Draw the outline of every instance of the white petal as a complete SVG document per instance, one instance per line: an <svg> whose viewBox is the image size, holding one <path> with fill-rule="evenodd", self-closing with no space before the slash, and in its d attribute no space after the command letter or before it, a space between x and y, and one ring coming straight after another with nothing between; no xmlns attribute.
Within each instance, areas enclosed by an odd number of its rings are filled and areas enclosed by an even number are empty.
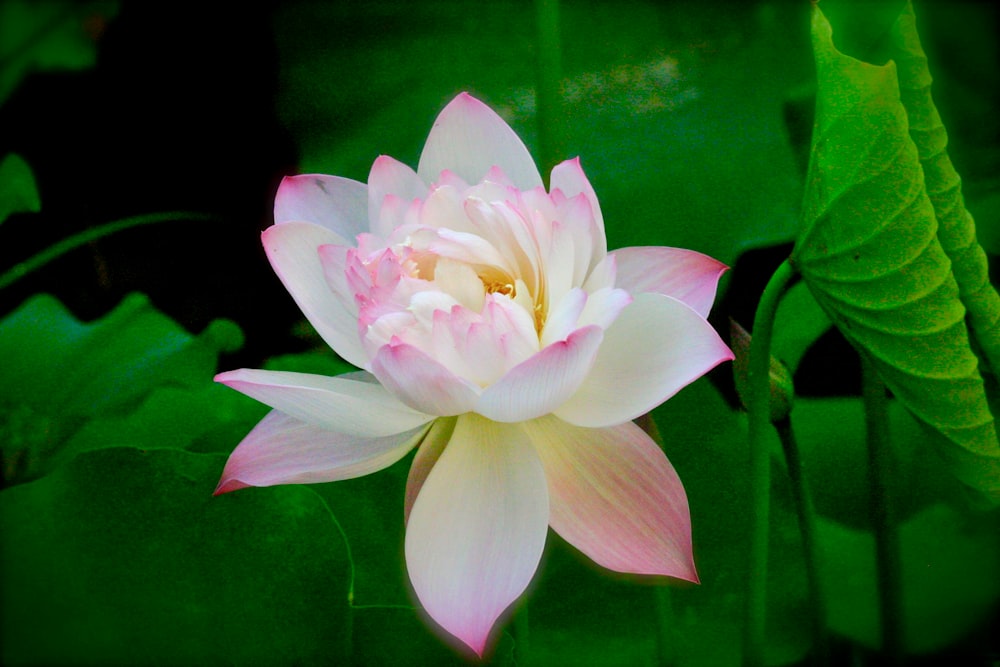
<svg viewBox="0 0 1000 667"><path fill-rule="evenodd" d="M306 222L287 222L269 227L262 235L264 249L274 270L305 316L328 345L339 355L353 365L363 368L368 365L368 358L363 349L358 332L357 316L329 288L319 253L319 247L328 244L343 245L344 241L335 233L320 225Z"/></svg>
<svg viewBox="0 0 1000 667"><path fill-rule="evenodd" d="M398 213L382 216L386 196L391 196L402 203L402 208L408 207L414 199L423 199L427 194L427 186L410 167L388 156L378 156L373 165L368 176L368 211L370 228L373 233L384 239L388 238L392 230L400 220ZM400 206L394 202L390 206L394 208Z"/></svg>
<svg viewBox="0 0 1000 667"><path fill-rule="evenodd" d="M466 93L462 93L446 106L439 115L429 135L420 159L417 172L426 184L437 181L442 170L450 170L470 184L482 181L494 166L500 167L506 176L520 189L525 190L542 185L542 181L534 162L520 138L492 109Z"/></svg>
<svg viewBox="0 0 1000 667"><path fill-rule="evenodd" d="M564 403L578 388L591 369L604 333L599 327L591 326L576 331L563 341L552 344L512 369L502 378L484 391L476 406L476 412L496 421L513 422L528 420L548 414Z"/></svg>
<svg viewBox="0 0 1000 667"><path fill-rule="evenodd" d="M365 184L343 177L315 174L284 177L275 196L274 215L276 224L288 222L310 222L328 228L339 236L339 240L330 242L348 246L358 233L368 232L368 192Z"/></svg>
<svg viewBox="0 0 1000 667"><path fill-rule="evenodd" d="M472 411L481 390L463 378L456 375L443 365L413 345L401 343L385 345L379 349L372 363L372 371L384 386L404 403L423 413L439 416L453 416Z"/></svg>
<svg viewBox="0 0 1000 667"><path fill-rule="evenodd" d="M423 439L414 457L408 474L404 504L404 522L408 522L412 507L427 477L440 457L453 434L457 418L437 418Z"/></svg>
<svg viewBox="0 0 1000 667"><path fill-rule="evenodd" d="M313 425L294 418L274 409L248 434L229 457L215 495L250 486L268 486L280 484L329 482L359 477L388 467L400 459L420 441L430 426L422 425L402 433L374 438L360 438Z"/></svg>
<svg viewBox="0 0 1000 667"><path fill-rule="evenodd" d="M425 481L412 508L406 530L405 553L409 575L415 591L428 614L445 629L482 656L493 625L506 608L524 592L538 565L546 538L549 515L545 476L535 450L520 425L501 425L471 414L459 417L452 437Z"/></svg>
<svg viewBox="0 0 1000 667"><path fill-rule="evenodd" d="M612 426L635 418L649 411L721 362L733 359L732 353L705 319L687 305L671 297L650 293L636 295L607 331L591 372L577 393L554 412L557 416L576 425L592 427Z"/></svg>
<svg viewBox="0 0 1000 667"><path fill-rule="evenodd" d="M579 158L563 161L554 167L550 176L550 190L560 190L568 199L583 193L590 202L592 213L596 223L593 250L593 257L598 261L605 256L607 249L603 216L600 207L595 191L584 173Z"/></svg>
<svg viewBox="0 0 1000 667"><path fill-rule="evenodd" d="M380 384L356 379L357 375L331 377L293 372L241 369L218 374L215 380L302 421L348 435L360 437L377 437L397 434L427 423L432 417L409 408L394 397Z"/></svg>

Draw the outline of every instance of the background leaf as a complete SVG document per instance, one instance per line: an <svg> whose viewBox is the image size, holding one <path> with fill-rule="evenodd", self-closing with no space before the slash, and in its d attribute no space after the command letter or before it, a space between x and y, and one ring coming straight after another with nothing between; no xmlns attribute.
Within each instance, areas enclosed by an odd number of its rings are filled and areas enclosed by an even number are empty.
<svg viewBox="0 0 1000 667"><path fill-rule="evenodd" d="M804 227L791 256L821 306L851 343L871 359L888 387L916 416L945 435L950 444L938 449L959 477L971 486L1000 500L1000 452L976 359L971 349L962 306L949 261L936 236L937 222L924 185L916 149L909 137L906 113L900 101L894 65L873 66L843 55L832 43L832 29L820 10L814 9L813 34L819 84L815 128L803 212Z"/></svg>
<svg viewBox="0 0 1000 667"><path fill-rule="evenodd" d="M947 152L948 135L931 95L932 79L916 27L912 4L909 0L891 30L891 57L897 62L901 100L907 114L910 135L918 150L928 193L938 221L937 237L952 262L952 270L960 291L960 297L969 314L973 334L994 374L1000 374L1000 297L990 283L988 262L984 251L977 241L975 223L964 202L961 180Z"/></svg>
<svg viewBox="0 0 1000 667"><path fill-rule="evenodd" d="M347 657L350 627L347 599L349 565L345 544L324 503L306 486L285 486L217 497L211 496L225 457L170 450L147 452L131 448L114 448L86 453L44 478L0 492L0 526L5 542L1 558L3 592L3 664L177 665L335 664Z"/></svg>
<svg viewBox="0 0 1000 667"><path fill-rule="evenodd" d="M233 322L217 320L195 337L153 307L146 296L130 294L116 309L92 323L81 323L52 296L41 294L32 297L0 323L0 415L0 448L8 465L15 461L17 469L5 471L7 481L28 479L45 473L57 464L71 440L91 422L104 419L120 420L140 408L155 389L168 387L178 392L204 390L210 383L220 352L235 350L242 342L242 333ZM151 433L152 422L133 422L129 429L117 433L97 427L67 450L65 456L97 446L129 445L128 434L146 428L145 444L164 435L160 446L180 445L185 438L169 439L169 431ZM212 426L190 418L186 422L174 403L170 401L159 412L160 426L171 421L171 410L181 430L196 432ZM218 420L231 416L220 411Z"/></svg>
<svg viewBox="0 0 1000 667"><path fill-rule="evenodd" d="M34 177L29 166L18 154L9 153L0 162L0 224L11 214L25 212L39 212L41 205Z"/></svg>

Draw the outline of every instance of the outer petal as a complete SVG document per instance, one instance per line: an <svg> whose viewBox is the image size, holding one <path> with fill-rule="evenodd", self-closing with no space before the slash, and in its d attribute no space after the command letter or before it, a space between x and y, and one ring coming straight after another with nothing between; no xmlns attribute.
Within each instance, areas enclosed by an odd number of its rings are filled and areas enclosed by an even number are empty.
<svg viewBox="0 0 1000 667"><path fill-rule="evenodd" d="M357 326L357 314L348 309L328 287L319 254L319 247L326 244L344 245L344 241L335 233L322 226L306 222L288 222L269 227L262 235L263 245L274 270L305 316L331 348L350 363L363 368L368 365L368 358L362 347Z"/></svg>
<svg viewBox="0 0 1000 667"><path fill-rule="evenodd" d="M385 468L399 460L422 439L430 426L425 424L401 433L375 438L360 438L309 424L274 409L246 437L234 451L227 462L215 495L250 486L267 486L292 483L313 483L335 481L362 476Z"/></svg>
<svg viewBox="0 0 1000 667"><path fill-rule="evenodd" d="M518 422L549 414L568 399L584 381L593 364L604 334L601 328L595 325L579 329L562 341L551 344L530 358L511 369L498 381L487 388L482 394L476 406L475 411L495 421L504 422Z"/></svg>
<svg viewBox="0 0 1000 667"><path fill-rule="evenodd" d="M538 565L546 537L549 515L546 482L540 461L521 426L499 424L472 414L459 417L452 438L424 483L410 513L405 540L405 554L411 582L427 613L448 632L456 636L482 656L496 618L526 589Z"/></svg>
<svg viewBox="0 0 1000 667"><path fill-rule="evenodd" d="M394 435L417 427L430 421L434 417L413 410L399 401L379 384L341 376L333 377L300 373L249 369L241 369L218 374L215 380L302 421L350 436L366 438Z"/></svg>
<svg viewBox="0 0 1000 667"><path fill-rule="evenodd" d="M566 421L580 426L605 427L623 423L649 411L718 364L733 357L732 353L705 319L687 305L671 297L645 292L636 296L607 330L591 372L577 393L553 413Z"/></svg>
<svg viewBox="0 0 1000 667"><path fill-rule="evenodd" d="M454 431L457 418L438 418L432 424L431 428L423 439L412 462L408 475L404 503L404 521L408 522L412 507L418 496L419 492L431 471L443 452Z"/></svg>
<svg viewBox="0 0 1000 667"><path fill-rule="evenodd" d="M275 196L274 214L276 223L294 222L309 222L323 226L335 232L341 239L338 244L348 246L357 234L368 231L368 194L366 185L348 178L317 174L284 177Z"/></svg>
<svg viewBox="0 0 1000 667"><path fill-rule="evenodd" d="M534 443L545 470L550 498L550 525L565 539L601 566L617 571L648 575L665 575L693 581L698 581L693 561L690 517L686 495L678 476L662 451L639 427L630 422L611 428L595 429L576 427L551 416L524 424Z"/></svg>
<svg viewBox="0 0 1000 667"><path fill-rule="evenodd" d="M715 259L691 250L667 247L630 247L613 251L617 266L616 286L625 289L631 293L653 292L673 297L686 303L703 316L707 317L714 302L719 278L729 268Z"/></svg>
<svg viewBox="0 0 1000 667"><path fill-rule="evenodd" d="M390 344L379 349L372 363L372 370L381 383L404 403L421 412L437 416L453 416L471 411L479 394L479 388L453 373L444 366L414 346L404 343Z"/></svg>
<svg viewBox="0 0 1000 667"><path fill-rule="evenodd" d="M417 172L423 181L429 184L437 181L442 170L450 170L470 184L479 183L495 165L520 189L526 190L543 185L541 177L530 154L516 133L489 107L466 93L462 93L446 106L439 115L429 135L420 158Z"/></svg>

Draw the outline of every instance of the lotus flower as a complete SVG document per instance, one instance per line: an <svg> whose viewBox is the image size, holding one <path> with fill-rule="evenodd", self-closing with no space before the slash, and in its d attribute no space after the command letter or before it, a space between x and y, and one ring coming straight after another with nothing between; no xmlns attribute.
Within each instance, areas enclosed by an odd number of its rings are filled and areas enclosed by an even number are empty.
<svg viewBox="0 0 1000 667"><path fill-rule="evenodd" d="M733 354L706 321L724 265L697 252L664 247L627 248L608 253L599 202L577 159L554 167L548 193L524 144L498 115L468 94L460 94L441 112L426 142L416 171L385 155L375 161L366 184L334 176L304 175L285 178L276 194L275 223L262 236L272 266L309 321L337 354L363 370L335 377L245 369L219 374L217 380L274 408L231 453L216 494L251 486L343 480L386 468L417 448L407 481L405 559L414 592L428 615L481 656L498 617L525 591L538 566L549 526L599 565L615 571L696 580L687 499L680 480L661 449L633 421Z"/></svg>

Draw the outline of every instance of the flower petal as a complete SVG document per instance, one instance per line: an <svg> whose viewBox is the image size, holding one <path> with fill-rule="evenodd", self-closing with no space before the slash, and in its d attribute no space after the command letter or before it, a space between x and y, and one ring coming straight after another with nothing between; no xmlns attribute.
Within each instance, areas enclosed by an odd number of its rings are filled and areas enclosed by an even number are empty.
<svg viewBox="0 0 1000 667"><path fill-rule="evenodd" d="M426 197L428 190L427 186L410 167L389 156L382 155L375 160L368 176L368 213L370 230L383 239L387 239L392 230L400 221L398 215L382 215L386 196L391 196L401 201L407 206L415 199ZM398 205L393 201L390 206L395 209Z"/></svg>
<svg viewBox="0 0 1000 667"><path fill-rule="evenodd" d="M275 196L274 215L276 224L288 222L309 222L320 225L336 233L341 239L331 242L344 245L353 240L356 235L368 231L368 192L365 184L347 178L318 174L308 174L286 177L282 181Z"/></svg>
<svg viewBox="0 0 1000 667"><path fill-rule="evenodd" d="M720 262L701 253L680 248L662 247L630 247L616 250L611 253L617 264L616 286L625 289L631 293L653 292L673 297L686 303L704 317L708 316L715 299L718 281L728 267Z"/></svg>
<svg viewBox="0 0 1000 667"><path fill-rule="evenodd" d="M363 349L358 332L357 314L348 309L328 287L318 249L325 244L344 245L344 241L335 233L323 226L307 222L288 222L269 227L262 235L262 242L272 267L305 316L328 345L339 355L351 364L363 368L367 366L368 359Z"/></svg>
<svg viewBox="0 0 1000 667"><path fill-rule="evenodd" d="M606 331L591 372L582 385L579 391L554 412L561 419L580 426L605 427L623 423L647 412L720 363L733 358L732 353L707 321L687 305L671 297L650 293L643 293L636 296Z"/></svg>
<svg viewBox="0 0 1000 667"><path fill-rule="evenodd" d="M698 582L692 551L690 515L685 491L677 474L662 451L643 430L630 421L615 427L596 429L575 427L552 416L524 424L544 466L550 497L550 524L555 531L599 565L616 571L647 575L663 575Z"/></svg>
<svg viewBox="0 0 1000 667"><path fill-rule="evenodd" d="M440 457L453 434L457 418L438 418L433 423L420 445L412 462L408 475L404 503L404 522L408 522L412 507L427 477Z"/></svg>
<svg viewBox="0 0 1000 667"><path fill-rule="evenodd" d="M400 459L418 443L431 426L425 424L401 433L373 438L361 438L309 424L274 409L245 437L228 459L215 495L251 486L267 486L292 483L313 483L343 480L361 476L386 468Z"/></svg>
<svg viewBox="0 0 1000 667"><path fill-rule="evenodd" d="M550 175L550 191L560 190L567 199L572 198L582 193L590 203L592 214L596 223L594 230L595 234L593 241L593 258L598 261L603 258L607 250L607 246L603 216L600 207L595 191L586 176L581 166L579 157L562 162L554 167Z"/></svg>
<svg viewBox="0 0 1000 667"><path fill-rule="evenodd" d="M383 385L404 403L421 412L437 416L453 416L472 411L479 393L479 388L457 375L416 347L405 343L389 344L380 347L372 363L372 371Z"/></svg>
<svg viewBox="0 0 1000 667"><path fill-rule="evenodd" d="M599 326L588 326L572 333L563 341L553 343L506 373L501 379L484 390L475 408L476 412L497 422L518 422L549 414L566 401L578 389L592 367L604 334Z"/></svg>
<svg viewBox="0 0 1000 667"><path fill-rule="evenodd" d="M537 454L520 425L502 425L472 414L458 418L453 436L424 483L410 513L405 540L405 555L410 578L417 596L429 615L448 632L454 634L482 657L492 627L502 612L524 592L538 566L546 538L549 515L546 482Z"/></svg>
<svg viewBox="0 0 1000 667"><path fill-rule="evenodd" d="M218 374L215 380L302 421L350 436L371 438L397 434L423 425L433 419L430 415L417 412L403 404L378 383L342 376L331 377L302 373L248 369L241 369Z"/></svg>
<svg viewBox="0 0 1000 667"><path fill-rule="evenodd" d="M541 177L533 160L520 138L492 109L466 93L462 93L449 103L438 116L430 133L420 158L417 172L425 183L437 182L441 171L449 170L470 184L482 181L494 166L500 167L505 175L520 189L525 190L542 185Z"/></svg>

